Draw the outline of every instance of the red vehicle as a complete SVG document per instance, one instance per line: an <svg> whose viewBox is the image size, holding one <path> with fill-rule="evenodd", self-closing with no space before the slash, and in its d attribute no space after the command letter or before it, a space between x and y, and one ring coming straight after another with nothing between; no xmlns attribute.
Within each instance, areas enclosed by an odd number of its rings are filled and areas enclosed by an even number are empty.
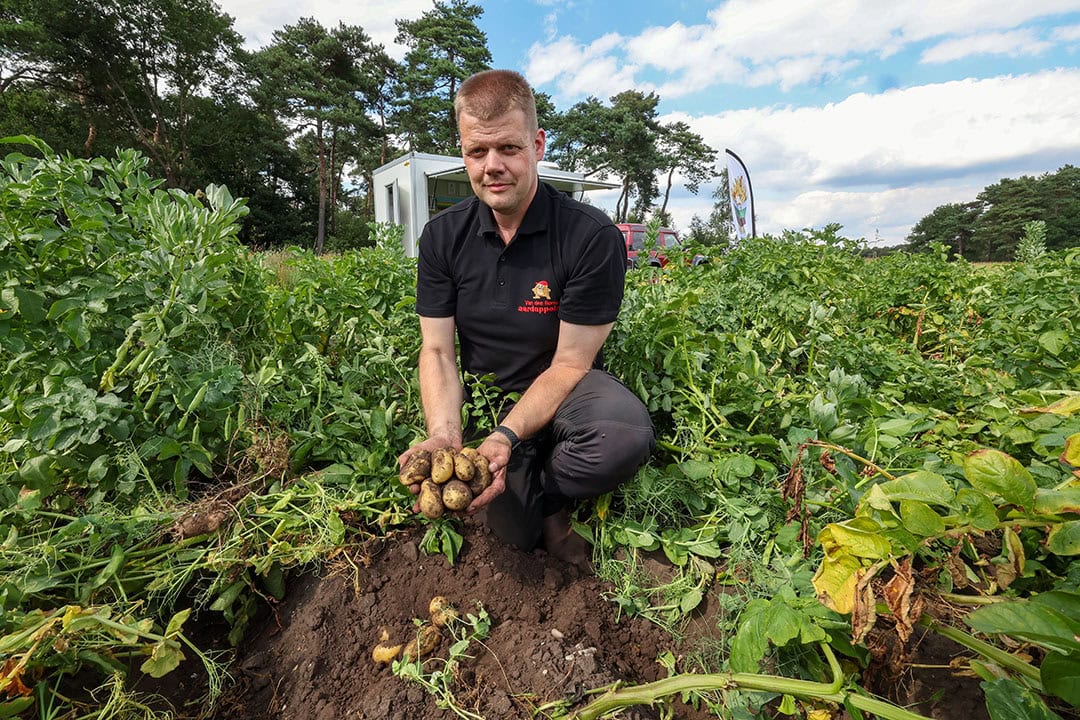
<svg viewBox="0 0 1080 720"><path fill-rule="evenodd" d="M674 229L665 227L659 228L655 247L649 250L645 256L645 240L647 232L647 225L638 223L620 223L615 226L623 233L627 248L627 264L629 268L638 265L651 265L657 267L662 267L668 264L668 256L662 251L666 248L679 248L680 242L677 233ZM697 265L704 261L705 257L698 255L689 264Z"/></svg>

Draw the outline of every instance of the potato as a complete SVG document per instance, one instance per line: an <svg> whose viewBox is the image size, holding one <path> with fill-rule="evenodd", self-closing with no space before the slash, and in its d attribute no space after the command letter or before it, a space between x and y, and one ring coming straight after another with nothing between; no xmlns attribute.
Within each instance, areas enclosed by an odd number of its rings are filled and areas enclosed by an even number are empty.
<svg viewBox="0 0 1080 720"><path fill-rule="evenodd" d="M472 479L475 473L475 465L468 455L462 453L454 454L454 473L458 479L467 483Z"/></svg>
<svg viewBox="0 0 1080 720"><path fill-rule="evenodd" d="M418 635L404 648L402 656L405 660L409 661L429 655L438 647L441 637L439 629L432 625L425 625L419 631Z"/></svg>
<svg viewBox="0 0 1080 720"><path fill-rule="evenodd" d="M458 614L456 610L448 600L442 596L437 596L431 599L429 606L429 611L432 622L436 627L442 628L458 618Z"/></svg>
<svg viewBox="0 0 1080 720"><path fill-rule="evenodd" d="M431 461L431 480L437 484L441 484L446 482L452 478L455 470L454 453L453 449L449 447L445 447L433 450Z"/></svg>
<svg viewBox="0 0 1080 720"><path fill-rule="evenodd" d="M473 496L468 485L457 479L447 482L442 488L441 500L445 508L454 511L460 511L466 509L472 500Z"/></svg>
<svg viewBox="0 0 1080 720"><path fill-rule="evenodd" d="M469 483L469 489L473 493L474 497L479 495L491 485L493 479L489 466L489 460L477 452L473 462L475 469L475 474L473 478Z"/></svg>
<svg viewBox="0 0 1080 720"><path fill-rule="evenodd" d="M407 462L400 470L399 479L402 485L407 485L420 484L426 479L430 477L431 469L431 455L429 451L425 450L418 450L411 454Z"/></svg>
<svg viewBox="0 0 1080 720"><path fill-rule="evenodd" d="M379 643L372 649L372 659L377 664L390 664L398 657L402 650L403 646L402 644L391 645L389 641L389 632L384 628L382 628Z"/></svg>
<svg viewBox="0 0 1080 720"><path fill-rule="evenodd" d="M440 487L430 480L426 480L422 482L418 502L421 512L429 519L436 519L440 517L444 514L444 506L441 497Z"/></svg>

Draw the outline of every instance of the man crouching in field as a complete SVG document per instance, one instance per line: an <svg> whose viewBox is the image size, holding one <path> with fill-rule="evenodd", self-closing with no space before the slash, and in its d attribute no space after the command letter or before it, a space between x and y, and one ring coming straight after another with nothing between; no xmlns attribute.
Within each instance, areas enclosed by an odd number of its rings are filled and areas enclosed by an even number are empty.
<svg viewBox="0 0 1080 720"><path fill-rule="evenodd" d="M463 446L461 415L463 391L455 348L455 332L460 345L461 369L478 375L493 374L500 389L522 395L477 449L488 461L494 482L468 505L469 514L483 511L483 520L502 540L529 551L542 543L549 553L579 565L587 565L588 544L571 530L571 501L597 497L631 478L655 446L655 434L645 406L624 385L603 370L599 352L617 317L623 295L626 249L621 234L603 212L572 199L538 179L538 164L545 152L545 131L538 127L533 92L523 77L511 71L493 70L474 75L461 85L454 102L464 161L475 196L439 213L426 224L419 242L417 305L422 336L419 366L421 393L428 437L398 458L403 465L416 450Z"/></svg>

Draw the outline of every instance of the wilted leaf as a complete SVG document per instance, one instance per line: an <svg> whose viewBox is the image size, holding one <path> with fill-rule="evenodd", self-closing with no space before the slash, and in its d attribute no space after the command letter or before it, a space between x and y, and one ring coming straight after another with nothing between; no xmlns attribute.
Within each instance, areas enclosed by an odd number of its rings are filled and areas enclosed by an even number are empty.
<svg viewBox="0 0 1080 720"><path fill-rule="evenodd" d="M14 658L7 658L0 669L0 690L10 697L30 695L31 689L24 684L21 679L22 673L25 668L23 664L19 662Z"/></svg>
<svg viewBox="0 0 1080 720"><path fill-rule="evenodd" d="M155 678L160 678L175 669L185 658L179 644L175 640L164 639L153 646L150 657L140 667L143 672Z"/></svg>
<svg viewBox="0 0 1080 720"><path fill-rule="evenodd" d="M1014 458L1000 451L992 449L981 449L970 454L963 462L964 474L973 487L990 495L1001 497L1005 502L1025 508L1032 508L1036 486L1030 472Z"/></svg>
<svg viewBox="0 0 1080 720"><path fill-rule="evenodd" d="M876 565L855 572L854 604L851 615L852 635L854 644L861 643L876 623L876 599L870 583L880 567Z"/></svg>
<svg viewBox="0 0 1080 720"><path fill-rule="evenodd" d="M882 595L894 619L898 636L903 643L907 642L911 635L914 623L918 621L922 606L921 602L912 603L912 599L915 588L915 583L912 571L912 561L910 556L905 558L894 570L894 575L885 585L882 589Z"/></svg>

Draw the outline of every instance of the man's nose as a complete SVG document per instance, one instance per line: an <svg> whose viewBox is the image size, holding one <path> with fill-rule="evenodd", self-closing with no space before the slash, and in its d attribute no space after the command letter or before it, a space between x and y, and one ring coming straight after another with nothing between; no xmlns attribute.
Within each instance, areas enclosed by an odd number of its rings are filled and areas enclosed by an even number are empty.
<svg viewBox="0 0 1080 720"><path fill-rule="evenodd" d="M501 172L505 167L501 156L496 149L492 149L486 153L484 163L484 172L491 174Z"/></svg>

